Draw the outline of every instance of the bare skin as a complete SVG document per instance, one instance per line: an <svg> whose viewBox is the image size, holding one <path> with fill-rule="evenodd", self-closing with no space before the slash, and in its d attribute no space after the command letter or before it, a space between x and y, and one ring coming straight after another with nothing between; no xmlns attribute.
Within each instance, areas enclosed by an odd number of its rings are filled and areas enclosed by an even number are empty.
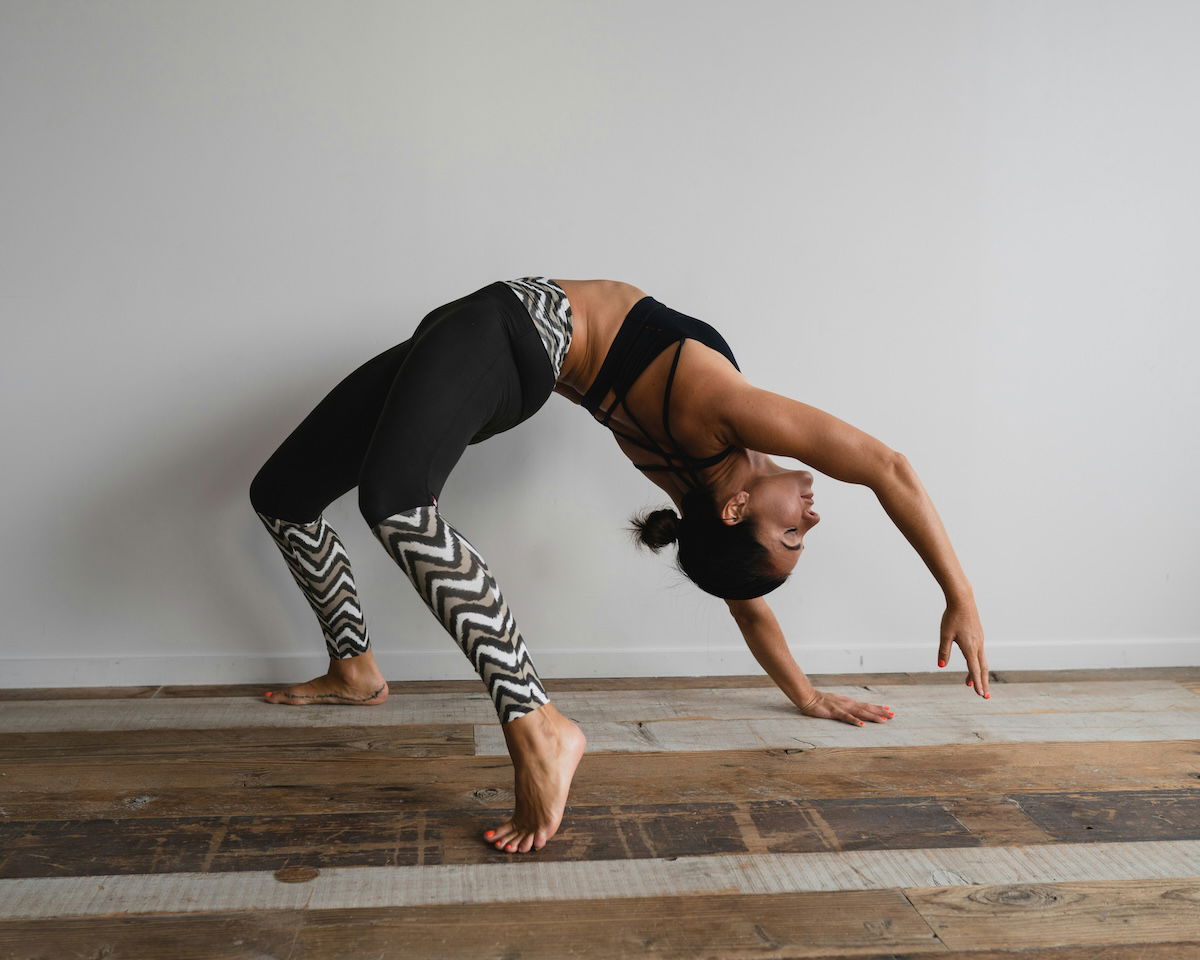
<svg viewBox="0 0 1200 960"><path fill-rule="evenodd" d="M804 537L821 519L813 509L812 472L781 467L768 454L795 458L840 481L869 485L892 520L917 551L946 593L947 607L941 626L939 667L948 663L953 643L961 648L969 669L967 682L982 697L990 696L982 630L972 591L934 508L907 460L869 435L817 408L754 387L716 350L689 339L683 346L670 397L672 433L682 448L698 459L736 445L735 453L698 474L713 492L725 523L752 522L780 577L791 572L804 548ZM514 768L515 812L500 827L485 832L484 841L514 854L540 850L559 828L573 776L587 744L582 730L549 703L502 726ZM555 391L577 405L592 384L629 309L647 293L632 284L608 280L554 280L566 293L572 310L572 339ZM781 629L763 598L726 602L755 657L803 715L859 725L892 719L892 708L814 689L792 658ZM349 661L331 661L327 675L266 698L274 703L379 703L388 696L386 684L369 652ZM627 391L626 404L660 444L667 442L657 416L667 377L674 351L663 351ZM669 495L681 514L685 487L675 474L652 472L643 474ZM653 455L612 435L631 463L653 462ZM626 433L638 431L617 408L611 422Z"/></svg>
<svg viewBox="0 0 1200 960"><path fill-rule="evenodd" d="M513 761L516 804L514 814L497 828L484 832L484 839L505 852L522 853L542 849L560 826L572 779L585 750L586 738L579 726L559 712L551 701L529 713L501 725Z"/></svg>
<svg viewBox="0 0 1200 960"><path fill-rule="evenodd" d="M384 702L388 695L388 687L372 651L368 650L359 656L340 660L330 659L328 672L324 675L282 691L267 691L263 696L268 702L288 705L333 704L359 706L377 705Z"/></svg>

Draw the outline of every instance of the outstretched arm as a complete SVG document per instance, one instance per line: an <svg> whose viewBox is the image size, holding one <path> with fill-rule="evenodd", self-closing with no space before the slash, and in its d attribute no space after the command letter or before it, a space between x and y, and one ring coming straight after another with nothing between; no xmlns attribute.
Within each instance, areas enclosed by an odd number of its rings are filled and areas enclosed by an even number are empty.
<svg viewBox="0 0 1200 960"><path fill-rule="evenodd" d="M943 590L947 605L940 629L939 666L948 662L952 643L959 643L969 670L968 681L980 696L989 696L987 666L983 651L983 634L971 586L958 561L943 524L908 458L870 435L817 408L741 381L735 383L716 399L722 423L729 435L745 448L794 458L833 478L870 487L893 522L919 554Z"/></svg>
<svg viewBox="0 0 1200 960"><path fill-rule="evenodd" d="M864 721L884 722L892 716L889 708L857 701L852 698L818 691L807 678L792 656L780 625L763 597L749 600L725 600L744 637L746 644L758 662L786 696L806 715L837 720L855 725L863 725Z"/></svg>

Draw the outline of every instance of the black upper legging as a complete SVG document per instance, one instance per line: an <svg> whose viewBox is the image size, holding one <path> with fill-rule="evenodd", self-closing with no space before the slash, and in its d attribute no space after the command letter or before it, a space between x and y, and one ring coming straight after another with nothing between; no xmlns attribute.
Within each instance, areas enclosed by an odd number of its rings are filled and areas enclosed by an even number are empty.
<svg viewBox="0 0 1200 960"><path fill-rule="evenodd" d="M261 467L251 483L250 498L255 509L268 516L296 522L311 522L334 500L357 485L360 511L369 526L407 508L435 503L449 474L467 446L512 428L533 415L551 395L555 382L554 369L527 309L505 284L499 280L429 312L409 338L369 360L343 379L303 420Z"/></svg>

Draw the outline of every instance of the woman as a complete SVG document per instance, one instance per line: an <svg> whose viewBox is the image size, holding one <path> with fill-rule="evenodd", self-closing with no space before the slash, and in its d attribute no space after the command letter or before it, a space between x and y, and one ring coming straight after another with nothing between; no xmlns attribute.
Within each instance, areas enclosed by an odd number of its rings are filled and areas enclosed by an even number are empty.
<svg viewBox="0 0 1200 960"><path fill-rule="evenodd" d="M622 452L672 498L678 511L658 509L633 520L640 541L655 550L678 541L677 563L701 589L723 598L757 660L803 714L859 725L888 720L891 709L816 690L799 669L763 596L787 580L819 515L813 510L812 473L778 466L769 455L790 456L836 479L869 486L944 589L948 605L940 627L939 667L948 661L952 642L962 649L976 693L990 697L982 629L971 590L933 505L906 459L874 438L813 407L752 386L742 375L730 347L712 326L667 307L631 284L605 280L575 281L530 277L492 283L426 314L410 338L366 362L333 389L262 466L250 486L250 498L322 626L331 665L326 675L265 697L275 704L378 704L389 691L372 654L349 560L321 511L357 485L360 511L374 533L475 667L491 694L514 764L516 807L513 817L483 835L498 848L517 853L542 848L560 825L569 787L587 742L581 729L551 704L498 585L482 556L440 513L437 496L466 447L512 428L534 414L554 391L581 405L609 428Z"/></svg>

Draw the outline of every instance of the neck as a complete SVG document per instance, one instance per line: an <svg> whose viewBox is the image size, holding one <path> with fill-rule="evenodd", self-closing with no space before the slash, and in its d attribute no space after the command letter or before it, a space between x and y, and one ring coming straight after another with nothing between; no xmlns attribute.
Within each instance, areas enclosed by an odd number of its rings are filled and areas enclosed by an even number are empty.
<svg viewBox="0 0 1200 960"><path fill-rule="evenodd" d="M787 470L776 464L765 454L756 451L744 449L736 452L714 467L708 478L708 485L719 508L740 491L746 489L754 479L761 476L785 472Z"/></svg>

